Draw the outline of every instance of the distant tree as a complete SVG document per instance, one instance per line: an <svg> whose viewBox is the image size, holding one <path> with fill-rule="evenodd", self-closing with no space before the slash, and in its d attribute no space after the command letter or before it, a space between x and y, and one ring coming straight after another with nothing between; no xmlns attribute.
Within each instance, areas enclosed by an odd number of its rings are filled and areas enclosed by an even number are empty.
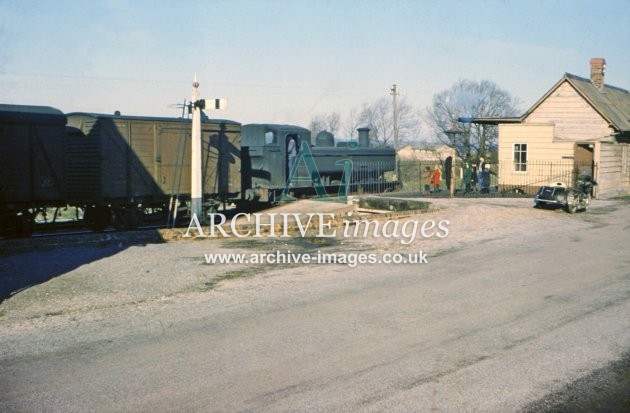
<svg viewBox="0 0 630 413"><path fill-rule="evenodd" d="M339 113L335 112L330 112L332 113L318 115L313 118L310 123L309 129L311 130L312 138L316 137L318 133L322 131L326 131L331 132L334 136L338 131L341 124L340 117Z"/></svg>
<svg viewBox="0 0 630 413"><path fill-rule="evenodd" d="M371 103L365 102L359 110L353 109L342 124L340 115L336 112L318 115L312 118L309 126L313 139L320 132L325 130L335 135L339 132L344 134L343 138L356 138L358 134L357 129L361 127L370 127L370 138L373 146L381 147L386 146L394 146L393 103L391 99L384 97ZM397 99L397 124L399 143L415 141L420 127L421 114L412 107L404 96Z"/></svg>
<svg viewBox="0 0 630 413"><path fill-rule="evenodd" d="M346 138L358 138L358 133L357 129L361 126L357 113L356 109L352 109L347 116L343 124L343 133Z"/></svg>
<svg viewBox="0 0 630 413"><path fill-rule="evenodd" d="M391 99L383 97L372 103L364 103L358 118L358 124L365 126L370 128L370 136L371 140L375 146L394 146L394 132L393 103ZM404 141L412 140L418 130L420 117L419 115L403 96L398 98L397 105L397 124L399 144Z"/></svg>
<svg viewBox="0 0 630 413"><path fill-rule="evenodd" d="M520 113L519 100L493 82L488 80L477 81L464 79L457 82L451 88L434 95L432 106L426 110L426 121L439 141L455 149L459 158L484 156L488 157L496 152L498 135L497 128L493 126L458 122L458 118L467 117L507 117L516 116ZM455 141L445 133L455 127L462 131L460 139Z"/></svg>

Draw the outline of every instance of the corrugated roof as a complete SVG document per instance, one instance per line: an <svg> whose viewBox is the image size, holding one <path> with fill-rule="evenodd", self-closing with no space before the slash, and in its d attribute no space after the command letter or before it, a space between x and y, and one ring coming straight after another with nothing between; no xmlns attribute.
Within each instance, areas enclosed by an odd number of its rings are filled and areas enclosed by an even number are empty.
<svg viewBox="0 0 630 413"><path fill-rule="evenodd" d="M595 86L590 80L572 74L566 73L563 79L566 79L591 105L601 115L616 129L621 132L630 132L630 92L624 89L607 85L600 89Z"/></svg>

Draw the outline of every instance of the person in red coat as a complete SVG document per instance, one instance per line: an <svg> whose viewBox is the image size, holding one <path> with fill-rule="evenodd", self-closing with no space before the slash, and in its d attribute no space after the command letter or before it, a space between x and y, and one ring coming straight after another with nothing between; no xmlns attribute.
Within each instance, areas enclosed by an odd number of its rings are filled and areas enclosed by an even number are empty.
<svg viewBox="0 0 630 413"><path fill-rule="evenodd" d="M432 184L434 188L434 192L439 192L440 190L442 172L439 166L440 165L436 165L433 171L431 179L431 184Z"/></svg>

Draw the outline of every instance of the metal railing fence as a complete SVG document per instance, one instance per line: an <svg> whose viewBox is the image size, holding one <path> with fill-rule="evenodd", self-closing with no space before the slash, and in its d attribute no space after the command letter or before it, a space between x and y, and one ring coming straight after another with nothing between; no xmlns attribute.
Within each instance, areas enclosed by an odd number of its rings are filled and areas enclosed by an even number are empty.
<svg viewBox="0 0 630 413"><path fill-rule="evenodd" d="M571 159L554 161L528 161L524 171L516 171L512 162L489 163L489 172L487 190L482 187L478 169L473 168L472 181L468 186L464 181L464 163L460 160L455 161L454 174L455 196L533 196L540 186L554 184L560 182L568 186L573 185L579 175L587 175L596 176L597 165L593 163L578 163ZM447 183L448 173L444 169L444 162L433 160L428 161L418 160L404 160L399 163L400 192L421 194L431 196L446 195L450 192ZM425 186L436 165L441 168L441 181L438 192L431 183L427 192Z"/></svg>

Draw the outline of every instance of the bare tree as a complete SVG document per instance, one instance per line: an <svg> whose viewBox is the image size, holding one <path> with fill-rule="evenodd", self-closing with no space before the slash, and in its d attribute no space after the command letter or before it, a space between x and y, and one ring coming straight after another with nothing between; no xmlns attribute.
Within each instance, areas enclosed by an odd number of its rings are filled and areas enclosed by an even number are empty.
<svg viewBox="0 0 630 413"><path fill-rule="evenodd" d="M372 103L364 103L358 118L359 124L369 127L371 140L377 146L393 146L394 140L393 105L391 99L383 97ZM404 141L413 140L419 125L420 116L408 102L405 97L398 98L397 107L397 123L399 141Z"/></svg>
<svg viewBox="0 0 630 413"><path fill-rule="evenodd" d="M356 138L358 127L370 127L370 139L375 147L394 146L393 104L391 99L383 97L371 103L365 102L359 112L354 108L348 115L342 125L340 115L336 112L318 115L312 118L309 126L312 136L316 137L318 133L325 130L334 134L341 132L348 138ZM397 105L397 126L399 138L399 142L415 141L420 127L421 114L408 103L407 99L403 96L398 98Z"/></svg>
<svg viewBox="0 0 630 413"><path fill-rule="evenodd" d="M498 136L497 128L492 126L459 122L458 118L491 118L516 116L519 111L519 101L508 92L502 89L492 81L487 80L477 81L464 79L459 81L450 88L434 95L432 107L427 108L426 115L427 122L437 138L443 143L455 149L459 158L486 156L496 151L497 140ZM462 132L459 137L446 135L446 131L451 130L455 127Z"/></svg>
<svg viewBox="0 0 630 413"><path fill-rule="evenodd" d="M358 138L358 134L357 130L361 125L358 117L356 109L352 109L347 116L345 121L343 124L343 132L347 138Z"/></svg>
<svg viewBox="0 0 630 413"><path fill-rule="evenodd" d="M341 124L341 118L338 112L331 112L333 113L317 115L311 120L309 128L313 137L315 137L318 133L322 131L326 131L331 132L334 136L339 129Z"/></svg>

